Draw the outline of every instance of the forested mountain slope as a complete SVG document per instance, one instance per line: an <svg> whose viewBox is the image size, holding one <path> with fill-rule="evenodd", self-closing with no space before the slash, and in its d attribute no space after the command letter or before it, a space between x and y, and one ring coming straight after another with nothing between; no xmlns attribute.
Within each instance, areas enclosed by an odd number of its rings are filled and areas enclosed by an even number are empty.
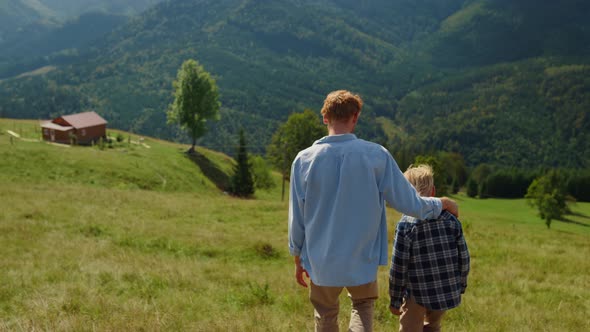
<svg viewBox="0 0 590 332"><path fill-rule="evenodd" d="M590 13L590 2L568 0L557 3L524 0L503 1L474 1L443 21L439 29L421 43L423 62L432 66L432 82L417 86L399 101L395 119L405 130L402 135L395 135L390 144L424 151L438 149L463 153L470 165L490 161L506 166L532 167L547 166L589 167L590 149L590 79L590 25L587 18Z"/></svg>
<svg viewBox="0 0 590 332"><path fill-rule="evenodd" d="M586 57L590 54L590 24L588 18L590 14L590 2L581 0L546 1L524 0L505 0L483 1L472 1L461 10L448 17L430 41L423 43L433 65L441 67L463 68L470 66L479 66L520 60L528 58L549 56Z"/></svg>
<svg viewBox="0 0 590 332"><path fill-rule="evenodd" d="M6 41L16 37L27 38L27 33L40 32L57 26L61 23L74 19L83 14L95 12L99 12L104 14L131 15L137 14L143 11L161 1L162 0L5 0L0 3L0 46Z"/></svg>
<svg viewBox="0 0 590 332"><path fill-rule="evenodd" d="M21 28L30 23L47 20L62 21L77 17L82 14L92 12L98 12L118 14L126 14L130 15L139 13L161 1L162 0L5 0L0 3L0 31L4 32Z"/></svg>
<svg viewBox="0 0 590 332"><path fill-rule="evenodd" d="M129 16L138 14L162 0L6 0L0 3L0 78L13 76L37 67L49 64L63 64L83 52L87 46L108 33L112 32L114 28L126 22Z"/></svg>
<svg viewBox="0 0 590 332"><path fill-rule="evenodd" d="M57 22L54 18L50 10L38 2L27 2L20 0L8 0L0 2L0 46L4 46L7 40L15 38L28 27L28 31L37 31L43 27L48 27L55 26Z"/></svg>
<svg viewBox="0 0 590 332"><path fill-rule="evenodd" d="M341 87L361 93L367 103L360 136L389 144L393 152L403 149L415 154L437 149L462 152L470 165L487 162L515 165L549 165L588 166L588 120L586 108L590 95L586 87L589 25L583 18L589 6L581 1L568 0L557 5L541 4L534 6L532 1L396 0L392 1L308 0L247 1L243 0L173 0L159 4L105 38L75 64L61 67L45 76L6 80L0 84L0 116L43 117L89 109L96 110L107 118L112 126L167 138L176 137L177 131L165 125L165 110L172 97L171 84L182 61L192 57L201 62L216 78L220 87L223 118L200 143L230 153L238 126L244 126L257 143L255 150L262 151L279 121L284 121L290 112L319 107L326 93Z"/></svg>

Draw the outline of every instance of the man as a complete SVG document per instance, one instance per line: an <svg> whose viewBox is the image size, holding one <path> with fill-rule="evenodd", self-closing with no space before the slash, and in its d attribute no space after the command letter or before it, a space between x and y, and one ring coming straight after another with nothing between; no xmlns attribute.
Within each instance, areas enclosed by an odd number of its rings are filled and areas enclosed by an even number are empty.
<svg viewBox="0 0 590 332"><path fill-rule="evenodd" d="M445 211L435 220L421 220L404 215L397 226L390 275L390 309L393 314L400 316L400 332L437 332L441 330L441 321L445 311L458 306L467 286L467 278L470 268L470 259L461 224L454 216ZM434 178L432 168L426 164L408 168L404 175L422 196L435 196Z"/></svg>
<svg viewBox="0 0 590 332"><path fill-rule="evenodd" d="M378 295L376 279L378 266L387 264L388 245L385 202L403 213L425 219L438 217L443 209L458 213L456 202L446 198L421 198L404 176L388 151L380 145L357 139L353 132L359 118L362 106L361 97L340 89L329 94L326 98L321 112L329 134L298 154L292 165L290 189L289 230L289 247L291 255L295 256L296 281L304 287L308 287L304 275L310 276L310 300L314 307L316 331L338 331L337 319L339 308L338 297L343 288L347 288L352 304L350 331L372 331L374 301Z"/></svg>

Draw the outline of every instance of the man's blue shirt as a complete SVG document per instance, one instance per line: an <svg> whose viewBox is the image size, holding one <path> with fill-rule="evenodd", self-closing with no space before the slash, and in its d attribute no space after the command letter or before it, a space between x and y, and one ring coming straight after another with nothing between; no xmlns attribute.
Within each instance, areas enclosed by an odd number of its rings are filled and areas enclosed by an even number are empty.
<svg viewBox="0 0 590 332"><path fill-rule="evenodd" d="M442 205L439 198L422 198L405 178L389 152L380 145L359 139L353 134L327 136L317 141L310 147L300 152L293 162L291 172L289 216L289 248L292 255L299 256L313 283L320 286L354 286L376 281L377 265L387 265L388 245L385 202L400 212L422 219L436 218L441 214Z"/></svg>

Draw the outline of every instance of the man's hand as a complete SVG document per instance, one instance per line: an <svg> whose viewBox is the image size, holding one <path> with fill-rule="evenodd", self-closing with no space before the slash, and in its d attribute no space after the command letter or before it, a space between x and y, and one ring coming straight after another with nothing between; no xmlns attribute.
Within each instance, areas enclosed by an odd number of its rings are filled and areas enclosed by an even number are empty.
<svg viewBox="0 0 590 332"><path fill-rule="evenodd" d="M297 283L306 288L308 287L308 286L304 278L304 273L309 279L309 275L307 271L302 267L299 256L295 256L295 262L296 268L295 275L297 282Z"/></svg>
<svg viewBox="0 0 590 332"><path fill-rule="evenodd" d="M449 198L445 197L441 197L440 199L442 204L442 210L446 210L458 218L459 216L459 211L457 203L453 200Z"/></svg>
<svg viewBox="0 0 590 332"><path fill-rule="evenodd" d="M395 308L391 306L390 305L390 310L393 315L400 316L401 314L401 310L397 308Z"/></svg>

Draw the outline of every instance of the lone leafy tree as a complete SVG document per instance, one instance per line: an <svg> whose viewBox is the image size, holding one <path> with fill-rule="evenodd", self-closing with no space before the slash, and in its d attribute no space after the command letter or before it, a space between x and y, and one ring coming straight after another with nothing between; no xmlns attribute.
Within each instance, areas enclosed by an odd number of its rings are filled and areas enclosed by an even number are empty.
<svg viewBox="0 0 590 332"><path fill-rule="evenodd" d="M555 170L551 170L545 175L535 179L529 187L526 196L530 205L537 208L541 218L545 220L545 225L549 228L553 219L559 219L568 211L567 202L567 197L565 185L565 182L561 174Z"/></svg>
<svg viewBox="0 0 590 332"><path fill-rule="evenodd" d="M252 167L252 173L254 184L255 189L269 189L274 187L275 183L272 177L270 167L267 161L263 157L258 155L253 155L255 156L250 156L250 163Z"/></svg>
<svg viewBox="0 0 590 332"><path fill-rule="evenodd" d="M205 134L206 130L206 123L208 119L217 120L219 117L219 109L220 107L218 89L215 81L210 75L197 61L190 59L184 62L178 72L176 80L173 83L175 98L172 104L170 104L167 113L168 123L178 123L185 130L189 133L192 140L192 145L187 153L194 153L196 142L198 138Z"/></svg>
<svg viewBox="0 0 590 332"><path fill-rule="evenodd" d="M272 165L281 170L283 177L283 197L284 199L285 183L289 176L290 166L298 152L312 145L314 141L328 134L326 128L321 122L318 116L312 110L304 110L304 113L294 113L290 115L287 121L279 127L272 137L271 142L267 149L267 156Z"/></svg>
<svg viewBox="0 0 590 332"><path fill-rule="evenodd" d="M254 184L251 166L248 155L246 145L246 141L243 128L241 129L239 135L239 143L238 152L236 158L236 165L234 168L234 173L231 180L231 193L236 196L243 197L250 197L254 192Z"/></svg>

